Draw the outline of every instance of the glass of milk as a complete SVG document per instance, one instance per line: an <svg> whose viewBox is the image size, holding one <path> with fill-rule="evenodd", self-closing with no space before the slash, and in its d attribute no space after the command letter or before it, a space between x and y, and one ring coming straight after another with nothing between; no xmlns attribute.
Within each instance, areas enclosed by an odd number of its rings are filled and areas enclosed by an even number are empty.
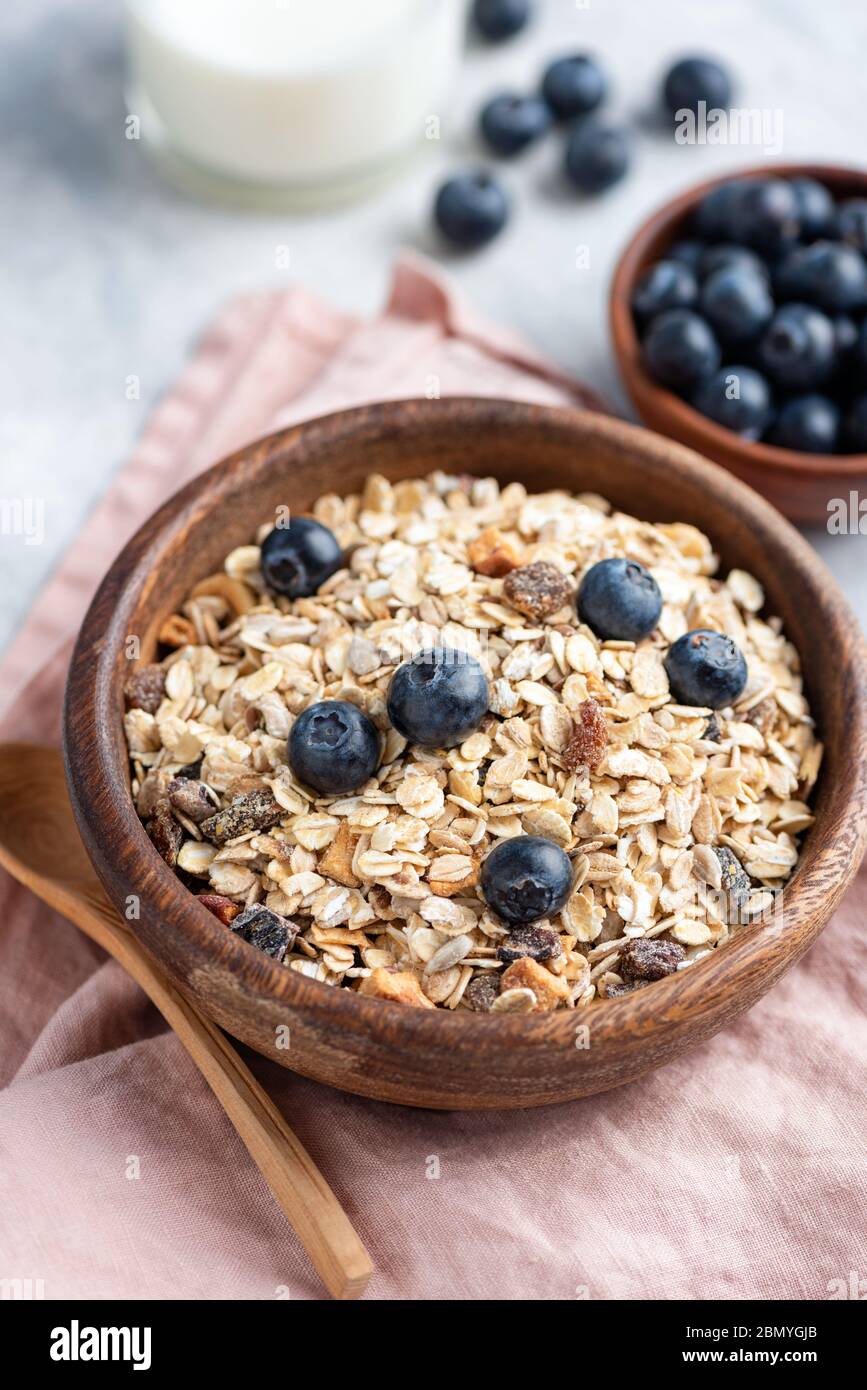
<svg viewBox="0 0 867 1390"><path fill-rule="evenodd" d="M138 118L141 134L169 173L194 192L255 206L287 206L322 203L357 195L374 186L436 130L443 97L459 58L463 34L464 0L127 0L129 65L128 106L131 117Z"/></svg>

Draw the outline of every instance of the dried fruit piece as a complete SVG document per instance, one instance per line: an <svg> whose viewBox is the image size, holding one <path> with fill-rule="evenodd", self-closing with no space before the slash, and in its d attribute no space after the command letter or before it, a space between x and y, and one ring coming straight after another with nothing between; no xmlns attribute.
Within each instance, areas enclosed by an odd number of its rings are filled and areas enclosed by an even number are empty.
<svg viewBox="0 0 867 1390"><path fill-rule="evenodd" d="M713 851L719 861L721 869L721 892L724 896L725 918L728 923L738 922L744 909L748 903L751 886L751 879L736 856L729 848L713 846Z"/></svg>
<svg viewBox="0 0 867 1390"><path fill-rule="evenodd" d="M569 770L574 770L580 766L587 766L593 771L598 766L609 743L608 729L601 706L595 699L589 698L579 705L573 725L573 733L562 754L563 763Z"/></svg>
<svg viewBox="0 0 867 1390"><path fill-rule="evenodd" d="M416 976L410 972L397 970L391 967L376 967L369 977L363 979L359 988L361 994L389 1000L415 1007L430 1008L436 1007L424 994Z"/></svg>
<svg viewBox="0 0 867 1390"><path fill-rule="evenodd" d="M517 989L530 989L536 997L536 1010L541 1011L549 1011L555 1009L569 997L570 987L566 981L554 975L543 966L531 958L525 956L511 964L502 975L502 991Z"/></svg>
<svg viewBox="0 0 867 1390"><path fill-rule="evenodd" d="M200 827L203 835L213 843L222 844L248 832L268 829L279 821L285 813L276 801L269 789L257 789L235 799L229 806L202 822Z"/></svg>
<svg viewBox="0 0 867 1390"><path fill-rule="evenodd" d="M197 900L223 923L227 927L242 911L242 907L229 898L218 894L200 894Z"/></svg>
<svg viewBox="0 0 867 1390"><path fill-rule="evenodd" d="M196 643L197 637L194 625L186 618L178 614L174 614L167 618L160 628L158 635L158 642L163 645L177 648Z"/></svg>
<svg viewBox="0 0 867 1390"><path fill-rule="evenodd" d="M634 992L646 986L649 981L643 980L635 980L619 983L615 982L607 985L605 991L605 998L617 998Z"/></svg>
<svg viewBox="0 0 867 1390"><path fill-rule="evenodd" d="M490 971L471 979L464 993L464 997L473 1010L479 1012L489 1012L499 993L500 978L497 973Z"/></svg>
<svg viewBox="0 0 867 1390"><path fill-rule="evenodd" d="M504 962L511 963L523 957L529 957L536 961L553 959L561 955L562 950L558 933L552 928L541 926L528 926L513 931L502 940L497 950L497 957Z"/></svg>
<svg viewBox="0 0 867 1390"><path fill-rule="evenodd" d="M540 620L564 607L571 600L573 589L567 577L553 565L544 561L538 561L513 569L506 577L503 584L503 593L514 608L534 620Z"/></svg>
<svg viewBox="0 0 867 1390"><path fill-rule="evenodd" d="M174 809L197 825L215 814L214 802L206 785L200 781L190 778L179 778L172 779L169 784L168 791L170 803Z"/></svg>
<svg viewBox="0 0 867 1390"><path fill-rule="evenodd" d="M127 708L138 708L155 715L163 698L165 686L165 671L161 665L154 663L139 667L128 678L124 687L124 692Z"/></svg>
<svg viewBox="0 0 867 1390"><path fill-rule="evenodd" d="M348 887L358 887L360 881L353 871L352 867L357 837L351 833L348 822L343 820L334 839L321 857L317 866L318 872Z"/></svg>
<svg viewBox="0 0 867 1390"><path fill-rule="evenodd" d="M247 908L234 918L230 925L231 930L243 939L270 957L281 962L293 945L299 929L297 924L281 916L264 906L258 904Z"/></svg>
<svg viewBox="0 0 867 1390"><path fill-rule="evenodd" d="M638 980L651 981L660 979L674 972L678 964L685 959L685 951L677 942L637 938L628 942L621 952L620 959L620 973L628 980Z"/></svg>
<svg viewBox="0 0 867 1390"><path fill-rule="evenodd" d="M489 577L502 578L519 565L520 556L514 545L498 528L491 526L485 529L469 544L467 552L470 564L476 572Z"/></svg>
<svg viewBox="0 0 867 1390"><path fill-rule="evenodd" d="M168 800L164 798L157 803L151 816L146 825L146 831L164 861L172 868L176 867L178 855L184 836L183 829L173 816Z"/></svg>
<svg viewBox="0 0 867 1390"><path fill-rule="evenodd" d="M720 742L721 734L721 729L716 714L712 714L709 718L706 725L702 736L704 740L716 743Z"/></svg>

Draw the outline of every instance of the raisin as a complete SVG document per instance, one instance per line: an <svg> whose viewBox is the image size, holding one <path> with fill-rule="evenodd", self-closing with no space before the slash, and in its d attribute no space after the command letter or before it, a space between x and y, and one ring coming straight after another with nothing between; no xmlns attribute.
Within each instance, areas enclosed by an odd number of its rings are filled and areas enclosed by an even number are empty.
<svg viewBox="0 0 867 1390"><path fill-rule="evenodd" d="M558 933L552 928L540 926L528 926L513 931L503 939L497 950L497 957L504 962L511 963L524 957L529 957L537 961L543 961L558 957L562 952Z"/></svg>
<svg viewBox="0 0 867 1390"><path fill-rule="evenodd" d="M573 588L567 577L552 564L542 561L538 561L514 569L504 578L503 593L514 608L534 620L542 619L558 611L571 600Z"/></svg>
<svg viewBox="0 0 867 1390"><path fill-rule="evenodd" d="M205 783L192 779L175 778L169 784L168 791L169 799L173 809L186 817L197 825L215 814L214 802Z"/></svg>
<svg viewBox="0 0 867 1390"><path fill-rule="evenodd" d="M620 972L629 980L651 981L660 979L675 972L678 964L685 959L685 952L682 946L673 941L651 940L636 938L627 943L621 952L620 963Z"/></svg>
<svg viewBox="0 0 867 1390"><path fill-rule="evenodd" d="M716 743L720 743L721 733L721 729L716 715L712 714L708 720L702 735L704 740Z"/></svg>
<svg viewBox="0 0 867 1390"><path fill-rule="evenodd" d="M184 837L182 828L173 815L168 800L162 799L157 803L151 816L146 825L146 831L164 861L173 869L176 865L179 851Z"/></svg>
<svg viewBox="0 0 867 1390"><path fill-rule="evenodd" d="M725 896L725 911L727 923L737 922L749 900L749 895L751 888L751 879L734 853L726 847L716 847L712 848L721 866L721 891Z"/></svg>
<svg viewBox="0 0 867 1390"><path fill-rule="evenodd" d="M156 713L163 699L165 684L165 672L159 664L148 664L140 667L129 676L124 687L125 700L128 708L139 708L151 714Z"/></svg>
<svg viewBox="0 0 867 1390"><path fill-rule="evenodd" d="M212 843L220 845L251 831L264 830L276 824L286 814L276 801L269 789L257 789L235 799L229 806L202 822L200 827L203 834Z"/></svg>
<svg viewBox="0 0 867 1390"><path fill-rule="evenodd" d="M573 722L573 732L562 754L563 763L570 770L574 770L581 766L586 766L592 770L598 766L609 743L609 736L602 708L595 699L589 698L581 703L577 712L577 716Z"/></svg>
<svg viewBox="0 0 867 1390"><path fill-rule="evenodd" d="M202 894L198 896L198 901L204 906L227 927L242 911L241 906L225 896L216 894Z"/></svg>
<svg viewBox="0 0 867 1390"><path fill-rule="evenodd" d="M479 1012L488 1012L499 993L500 978L498 973L491 971L473 978L467 986L464 997L472 1009Z"/></svg>
<svg viewBox="0 0 867 1390"><path fill-rule="evenodd" d="M299 929L295 923L278 915L268 908L261 905L255 905L247 908L231 922L230 929L265 954L278 961L282 961L293 945Z"/></svg>

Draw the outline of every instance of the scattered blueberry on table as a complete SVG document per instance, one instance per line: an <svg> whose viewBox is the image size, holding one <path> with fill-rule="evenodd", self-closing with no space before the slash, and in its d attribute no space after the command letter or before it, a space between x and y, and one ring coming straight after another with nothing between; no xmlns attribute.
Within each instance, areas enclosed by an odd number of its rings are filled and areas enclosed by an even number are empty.
<svg viewBox="0 0 867 1390"><path fill-rule="evenodd" d="M577 122L567 141L565 157L565 170L568 178L583 194L595 194L605 191L621 180L627 171L631 160L631 140L629 131L625 127L594 117L588 117Z"/></svg>
<svg viewBox="0 0 867 1390"><path fill-rule="evenodd" d="M477 729L488 709L489 695L488 681L479 663L467 653L447 648L437 648L421 652L397 668L388 688L387 709L389 720L395 729L412 743L425 747L448 747L460 742Z"/></svg>
<svg viewBox="0 0 867 1390"><path fill-rule="evenodd" d="M376 771L380 755L380 738L374 723L356 706L344 700L324 700L309 706L295 719L290 731L288 745L288 762L298 779L324 795L331 796L349 793L362 787Z"/></svg>
<svg viewBox="0 0 867 1390"><path fill-rule="evenodd" d="M742 652L732 639L712 629L698 629L685 634L672 644L664 661L672 693L681 704L718 710L731 704L742 692L747 680L747 667Z"/></svg>
<svg viewBox="0 0 867 1390"><path fill-rule="evenodd" d="M704 102L708 110L730 107L732 97L732 82L727 72L717 61L704 57L693 56L684 58L676 62L666 74L663 85L663 103L674 116L683 109L697 113L700 102Z"/></svg>
<svg viewBox="0 0 867 1390"><path fill-rule="evenodd" d="M565 852L552 841L539 836L522 834L501 841L491 851L482 863L480 879L482 893L488 905L497 916L512 926L525 926L560 911L570 896L573 878L572 864Z"/></svg>
<svg viewBox="0 0 867 1390"><path fill-rule="evenodd" d="M584 575L577 594L578 617L602 640L638 641L652 632L658 622L662 607L662 594L656 581L647 569L637 561L616 557L596 562Z"/></svg>
<svg viewBox="0 0 867 1390"><path fill-rule="evenodd" d="M506 157L514 156L545 134L552 125L552 116L550 108L542 98L534 94L522 95L505 93L494 97L483 107L480 118L480 128L485 141L494 153Z"/></svg>
<svg viewBox="0 0 867 1390"><path fill-rule="evenodd" d="M463 249L475 249L492 240L508 221L509 201L501 183L485 170L458 175L447 180L438 191L434 212L436 223L444 237L454 245Z"/></svg>
<svg viewBox="0 0 867 1390"><path fill-rule="evenodd" d="M328 528L311 517L292 517L287 526L276 526L267 536L261 546L261 568L266 584L271 591L293 599L310 596L343 565L343 554L337 539Z"/></svg>
<svg viewBox="0 0 867 1390"><path fill-rule="evenodd" d="M569 120L586 115L595 110L605 99L608 88L608 82L604 72L596 60L589 55L577 54L557 59L546 68L542 81L542 94L554 115L560 119Z"/></svg>
<svg viewBox="0 0 867 1390"><path fill-rule="evenodd" d="M647 371L657 382L674 390L710 419L747 439L804 452L862 452L867 446L860 400L867 386L867 199L852 198L835 203L829 189L812 177L779 178L755 175L720 182L706 193L663 259L644 269L634 287L631 306ZM697 297L690 302L690 274L697 284Z"/></svg>

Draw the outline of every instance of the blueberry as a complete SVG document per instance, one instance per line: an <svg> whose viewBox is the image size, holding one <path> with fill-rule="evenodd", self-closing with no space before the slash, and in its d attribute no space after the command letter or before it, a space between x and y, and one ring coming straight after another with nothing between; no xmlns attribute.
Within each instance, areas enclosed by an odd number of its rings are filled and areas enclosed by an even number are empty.
<svg viewBox="0 0 867 1390"><path fill-rule="evenodd" d="M478 727L488 708L489 694L488 682L479 663L463 651L445 648L421 651L399 667L392 678L387 692L387 712L391 724L406 739L423 747L446 747L459 743Z"/></svg>
<svg viewBox="0 0 867 1390"><path fill-rule="evenodd" d="M732 97L732 85L728 73L719 63L705 57L688 57L680 60L671 67L665 77L663 87L663 101L669 111L675 115L682 110L688 110L697 114L699 102L705 102L707 109L729 108Z"/></svg>
<svg viewBox="0 0 867 1390"><path fill-rule="evenodd" d="M697 629L683 635L671 646L664 662L673 696L680 704L717 709L730 705L740 695L747 681L747 666L741 650L732 639L711 629Z"/></svg>
<svg viewBox="0 0 867 1390"><path fill-rule="evenodd" d="M597 108L606 96L608 85L606 76L595 59L587 55L571 55L554 61L546 68L542 81L542 94L551 109L558 118L565 119L586 115Z"/></svg>
<svg viewBox="0 0 867 1390"><path fill-rule="evenodd" d="M767 381L759 372L746 365L726 365L700 384L693 397L693 404L697 410L720 425L748 439L756 440L762 435L771 418L771 394Z"/></svg>
<svg viewBox="0 0 867 1390"><path fill-rule="evenodd" d="M775 277L776 288L783 298L799 300L815 304L828 311L845 312L863 307L867 302L867 265L861 255L851 246L820 239L808 246L796 248L785 257Z"/></svg>
<svg viewBox="0 0 867 1390"><path fill-rule="evenodd" d="M780 178L748 180L742 185L733 203L731 215L734 239L767 253L779 253L794 245L799 235L800 225L797 199L789 183Z"/></svg>
<svg viewBox="0 0 867 1390"><path fill-rule="evenodd" d="M840 416L838 407L825 396L813 393L792 397L781 406L774 424L767 437L769 442L779 447L813 453L830 454L835 451L839 429Z"/></svg>
<svg viewBox="0 0 867 1390"><path fill-rule="evenodd" d="M505 226L509 212L509 201L500 183L485 171L457 175L442 185L437 194L434 211L435 220L441 232L450 241L463 249L474 249L486 244Z"/></svg>
<svg viewBox="0 0 867 1390"><path fill-rule="evenodd" d="M510 156L517 154L547 131L552 123L551 111L546 102L538 96L502 94L490 100L481 111L480 125L483 136L490 148L499 155Z"/></svg>
<svg viewBox="0 0 867 1390"><path fill-rule="evenodd" d="M796 177L790 180L790 185L795 196L801 228L801 233L805 240L812 240L822 236L829 230L834 214L834 203L829 190L819 182L809 177Z"/></svg>
<svg viewBox="0 0 867 1390"><path fill-rule="evenodd" d="M693 272L684 264L675 260L663 260L649 267L639 278L633 291L631 303L633 311L640 321L645 321L656 314L672 308L690 308L696 301L698 294L697 280Z"/></svg>
<svg viewBox="0 0 867 1390"><path fill-rule="evenodd" d="M809 390L829 379L835 364L835 336L832 321L816 307L793 303L782 306L775 314L759 346L759 359L774 381L784 389L794 391Z"/></svg>
<svg viewBox="0 0 867 1390"><path fill-rule="evenodd" d="M638 641L649 634L657 624L662 609L662 596L656 580L639 562L619 557L602 560L591 566L582 579L577 596L578 617L602 640Z"/></svg>
<svg viewBox="0 0 867 1390"><path fill-rule="evenodd" d="M673 260L684 264L695 273L698 273L701 258L705 250L704 243L697 239L683 239L671 244L666 253L666 260Z"/></svg>
<svg viewBox="0 0 867 1390"><path fill-rule="evenodd" d="M852 403L844 423L843 436L843 446L846 452L861 453L867 453L867 394L863 394L855 399Z"/></svg>
<svg viewBox="0 0 867 1390"><path fill-rule="evenodd" d="M719 364L721 355L718 343L707 322L693 311L680 309L667 311L652 320L643 340L643 355L649 371L656 380L679 391L687 392L716 369Z"/></svg>
<svg viewBox="0 0 867 1390"><path fill-rule="evenodd" d="M765 263L757 253L746 247L730 242L722 242L706 247L703 251L699 265L699 278L706 279L718 270L734 268L743 269L767 277L767 269Z"/></svg>
<svg viewBox="0 0 867 1390"><path fill-rule="evenodd" d="M631 159L630 136L626 129L595 118L588 118L578 122L569 137L566 148L565 169L570 180L585 194L599 193L614 185L625 175Z"/></svg>
<svg viewBox="0 0 867 1390"><path fill-rule="evenodd" d="M774 304L766 278L751 270L731 266L714 271L703 284L700 297L700 310L719 337L732 344L749 342L757 337L771 320L774 312Z"/></svg>
<svg viewBox="0 0 867 1390"><path fill-rule="evenodd" d="M492 41L498 42L513 36L526 26L531 14L531 0L474 0L472 13L475 25L484 37Z"/></svg>
<svg viewBox="0 0 867 1390"><path fill-rule="evenodd" d="M339 795L355 791L364 785L375 772L379 762L380 744L379 734L370 719L356 705L340 700L324 700L309 706L295 720L291 728L288 743L288 762L299 780L324 795Z"/></svg>
<svg viewBox="0 0 867 1390"><path fill-rule="evenodd" d="M862 253L867 253L867 198L854 198L842 202L838 207L834 221L834 234L840 240L850 245Z"/></svg>
<svg viewBox="0 0 867 1390"><path fill-rule="evenodd" d="M845 362L859 345L859 329L857 323L850 316L840 314L833 317L832 322L834 333L835 347L839 361Z"/></svg>
<svg viewBox="0 0 867 1390"><path fill-rule="evenodd" d="M745 183L745 180L730 180L712 187L702 198L696 208L693 219L695 230L699 235L707 240L731 240L734 236L734 219L736 206Z"/></svg>
<svg viewBox="0 0 867 1390"><path fill-rule="evenodd" d="M496 915L512 926L524 926L560 911L570 896L573 878L572 864L565 852L551 841L539 836L521 834L500 841L483 860L480 878L482 893L487 904Z"/></svg>
<svg viewBox="0 0 867 1390"><path fill-rule="evenodd" d="M329 529L314 519L303 517L292 517L288 525L275 527L261 545L261 569L268 589L293 599L313 595L325 581L340 568L343 562L343 555L337 539Z"/></svg>

